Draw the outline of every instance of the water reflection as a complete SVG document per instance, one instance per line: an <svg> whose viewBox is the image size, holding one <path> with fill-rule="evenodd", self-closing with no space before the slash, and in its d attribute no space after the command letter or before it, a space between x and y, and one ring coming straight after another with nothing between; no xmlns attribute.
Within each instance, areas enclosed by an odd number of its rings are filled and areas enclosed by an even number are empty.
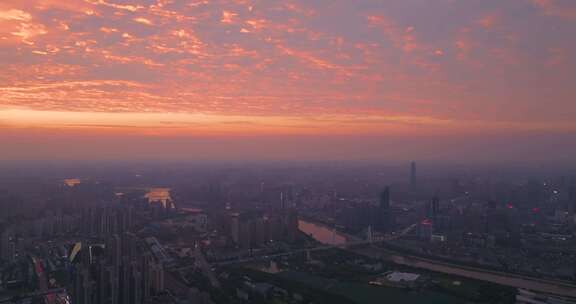
<svg viewBox="0 0 576 304"><path fill-rule="evenodd" d="M149 188L147 193L145 194L145 198L147 198L150 203L157 202L161 202L165 207L168 202L172 200L170 193L171 189L169 188Z"/></svg>
<svg viewBox="0 0 576 304"><path fill-rule="evenodd" d="M299 229L313 238L319 242L324 244L335 245L340 245L346 243L346 237L339 233L333 229L317 224L309 222L303 220L299 220Z"/></svg>
<svg viewBox="0 0 576 304"><path fill-rule="evenodd" d="M63 181L65 185L69 187L73 187L81 183L81 180L77 178L72 178L70 179L64 179Z"/></svg>

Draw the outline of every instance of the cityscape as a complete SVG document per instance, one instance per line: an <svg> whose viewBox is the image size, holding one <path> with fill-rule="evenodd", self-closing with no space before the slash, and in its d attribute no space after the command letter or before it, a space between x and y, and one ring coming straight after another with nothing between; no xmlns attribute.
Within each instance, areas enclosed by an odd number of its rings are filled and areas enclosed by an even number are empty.
<svg viewBox="0 0 576 304"><path fill-rule="evenodd" d="M0 0L0 304L576 304L576 38L576 0Z"/></svg>
<svg viewBox="0 0 576 304"><path fill-rule="evenodd" d="M104 168L98 174L64 178L60 176L91 169L87 167L52 170L35 177L28 176L34 169L4 171L0 179L3 216L1 235L2 277L1 302L7 303L379 303L385 300L401 303L575 303L576 283L576 177L567 175L550 176L541 169L518 172L511 171L494 176L461 168L425 172L432 167L413 162L395 165L346 163L258 164L239 164L231 166ZM524 178L539 171L547 177L542 179ZM44 201L41 208L32 208L29 204L38 199Z"/></svg>

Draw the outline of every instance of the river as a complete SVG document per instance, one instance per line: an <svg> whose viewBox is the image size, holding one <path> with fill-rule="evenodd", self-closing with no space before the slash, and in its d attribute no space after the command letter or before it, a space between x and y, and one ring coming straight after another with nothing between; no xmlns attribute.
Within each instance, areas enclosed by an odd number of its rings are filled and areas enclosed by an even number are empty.
<svg viewBox="0 0 576 304"><path fill-rule="evenodd" d="M522 288L540 292L553 294L563 296L576 297L576 286L562 282L528 277L483 269L452 264L434 260L401 254L387 249L373 247L352 249L351 251L358 254L378 259L384 259L399 264L427 270L470 278L518 288ZM302 220L299 220L299 229L321 243L329 245L341 245L347 243L347 237L343 234L338 232L334 229L321 224L314 223Z"/></svg>
<svg viewBox="0 0 576 304"><path fill-rule="evenodd" d="M149 188L147 194L146 192L145 196L149 201L150 202L155 202L160 201L164 203L168 200L172 199L170 193L171 189L169 188Z"/></svg>
<svg viewBox="0 0 576 304"><path fill-rule="evenodd" d="M563 296L576 297L576 286L565 282L542 279L477 268L453 264L426 258L404 255L385 249L371 247L369 248L362 248L351 250L358 254L374 258L379 258L391 261L398 264L454 275L485 281L518 288L528 289L534 291Z"/></svg>
<svg viewBox="0 0 576 304"><path fill-rule="evenodd" d="M319 242L323 244L332 245L341 245L347 243L347 238L342 234L338 232L334 229L323 225L302 220L299 220L299 229L313 238Z"/></svg>

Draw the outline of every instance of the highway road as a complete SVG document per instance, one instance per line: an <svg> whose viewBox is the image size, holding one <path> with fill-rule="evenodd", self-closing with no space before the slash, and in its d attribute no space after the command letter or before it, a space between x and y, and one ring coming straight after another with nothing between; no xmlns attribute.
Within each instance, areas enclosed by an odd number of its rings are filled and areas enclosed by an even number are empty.
<svg viewBox="0 0 576 304"><path fill-rule="evenodd" d="M422 269L484 281L495 283L508 286L561 296L576 297L576 285L563 281L544 279L521 275L489 270L476 267L472 267L435 260L432 258L424 258L393 251L392 249L376 247L375 245L382 242L388 242L401 237L409 233L417 227L416 223L397 233L391 234L383 238L371 241L352 241L344 244L332 245L324 245L311 248L304 248L276 254L241 258L233 260L211 263L210 266L222 266L268 260L310 252L322 251L337 248L345 249L358 254L372 258L381 259L399 264ZM205 261L200 263L204 269L209 268ZM193 266L185 266L175 270L183 270ZM373 245L367 247L359 248L360 245ZM358 239L346 235L346 239Z"/></svg>
<svg viewBox="0 0 576 304"><path fill-rule="evenodd" d="M301 254L308 252L314 252L327 250L337 248L345 249L354 246L367 245L369 244L374 245L378 243L392 241L401 237L409 233L417 227L417 224L414 224L395 234L390 234L383 238L371 240L352 241L342 244L327 245L310 248L304 248L276 254L242 258L226 261L212 263L213 266L222 266L235 264L239 264L272 259ZM357 237L347 236L347 240L358 239ZM175 270L182 270L193 266L186 266Z"/></svg>
<svg viewBox="0 0 576 304"><path fill-rule="evenodd" d="M484 281L491 282L507 286L524 289L561 296L576 297L576 285L563 281L544 279L509 273L489 270L476 267L472 267L435 260L431 258L425 258L409 255L391 250L374 246L379 243L391 241L401 237L409 233L417 227L417 224L413 224L398 233L389 235L382 239L370 241L353 241L337 245L327 245L304 249L295 250L288 252L265 256L251 257L247 258L221 262L211 264L214 266L222 266L234 264L248 263L261 260L268 260L293 255L338 248L345 249L358 254L373 258L381 259L393 262L397 264L443 273ZM339 233L349 240L355 238ZM368 247L358 248L360 245L373 245Z"/></svg>
<svg viewBox="0 0 576 304"><path fill-rule="evenodd" d="M480 268L458 265L435 260L396 253L387 249L370 247L371 248L362 248L350 249L351 251L368 257L382 259L393 262L397 264L443 273L484 281L495 283L508 286L561 296L576 297L576 285L561 281L549 280L502 272L488 270Z"/></svg>

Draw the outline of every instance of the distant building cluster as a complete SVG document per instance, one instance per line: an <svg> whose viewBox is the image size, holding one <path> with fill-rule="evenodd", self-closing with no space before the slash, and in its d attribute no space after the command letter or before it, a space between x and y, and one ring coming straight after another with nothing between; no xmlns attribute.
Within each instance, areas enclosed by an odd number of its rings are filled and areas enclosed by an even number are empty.
<svg viewBox="0 0 576 304"><path fill-rule="evenodd" d="M298 216L296 210L289 209L273 212L253 212L231 213L229 220L231 238L236 245L242 248L256 248L268 242L291 242L295 241L299 233L298 226Z"/></svg>
<svg viewBox="0 0 576 304"><path fill-rule="evenodd" d="M104 183L84 181L59 187L51 202L53 206L18 217L8 217L0 223L0 301L39 297L50 304L73 304L226 303L272 300L290 303L323 303L321 299L332 299L331 295L306 288L296 288L281 281L266 282L270 275L302 281L319 280L333 284L332 274L342 279L349 270L355 282L364 280L367 288L393 287L418 292L433 288L465 291L469 284L409 268L424 260L428 263L460 267L537 279L543 282L576 281L575 249L576 229L576 178L532 179L493 179L475 176L431 177L425 174L416 176L416 162L402 165L399 179L390 178L385 171L361 168L351 172L337 165L326 168L302 167L294 169L279 169L278 175L249 170L247 174L235 169L200 180L193 186L186 185L173 188L117 187ZM517 303L563 303L557 298L524 290L517 292ZM493 302L476 291L472 297L483 303ZM514 292L506 289L503 294L513 299ZM250 265L249 270L228 265ZM393 263L405 265L397 271Z"/></svg>
<svg viewBox="0 0 576 304"><path fill-rule="evenodd" d="M162 262L154 255L150 246L132 233L125 233L121 235L114 234L105 239L105 244L101 246L87 242L77 243L74 248L78 248L70 257L72 264L72 281L71 296L74 303L83 304L101 304L105 303L122 304L140 304L150 302L153 296L157 295L164 291L164 271Z"/></svg>

